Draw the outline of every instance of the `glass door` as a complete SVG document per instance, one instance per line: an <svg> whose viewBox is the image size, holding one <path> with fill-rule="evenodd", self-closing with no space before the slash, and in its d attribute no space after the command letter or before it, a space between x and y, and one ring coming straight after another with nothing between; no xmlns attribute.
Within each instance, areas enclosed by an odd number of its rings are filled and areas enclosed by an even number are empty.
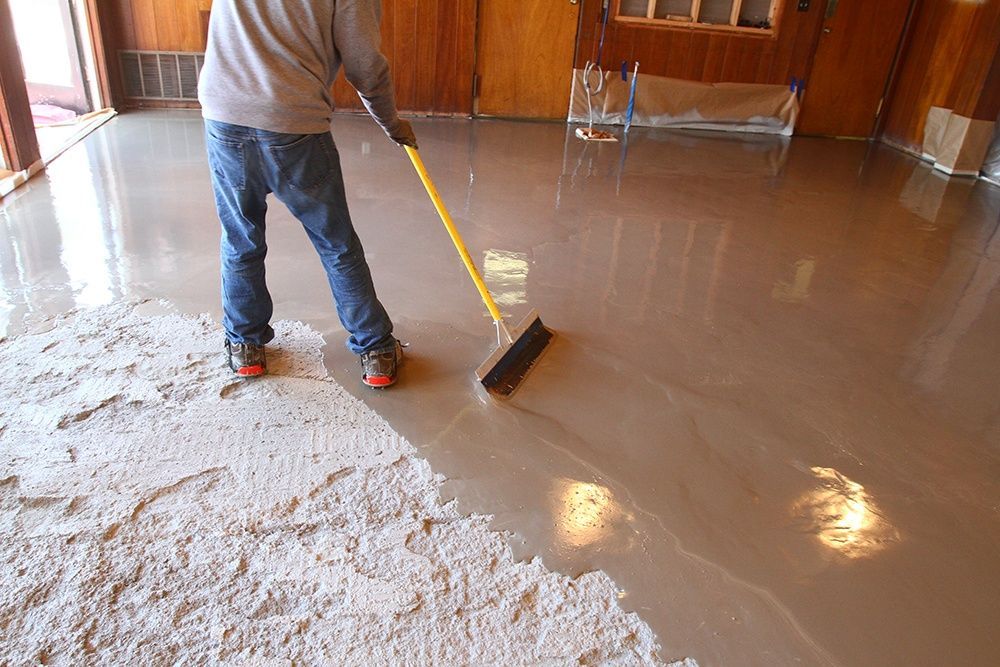
<svg viewBox="0 0 1000 667"><path fill-rule="evenodd" d="M78 131L80 123L87 120L101 102L95 77L91 76L93 58L90 37L87 33L86 8L83 0L8 0L22 62L29 103L42 157L47 161L66 148Z"/></svg>

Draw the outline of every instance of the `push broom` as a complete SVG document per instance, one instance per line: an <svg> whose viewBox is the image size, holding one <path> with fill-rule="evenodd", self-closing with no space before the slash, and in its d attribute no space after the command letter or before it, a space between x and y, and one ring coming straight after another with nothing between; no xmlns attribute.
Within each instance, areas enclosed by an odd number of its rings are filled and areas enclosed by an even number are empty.
<svg viewBox="0 0 1000 667"><path fill-rule="evenodd" d="M514 328L509 328L474 264L442 200L428 174L416 149L406 145L405 149L417 173L494 321L497 331L498 347L476 371L477 378L491 394L502 398L510 396L518 387L546 349L555 334L543 325L538 314L534 309Z"/></svg>

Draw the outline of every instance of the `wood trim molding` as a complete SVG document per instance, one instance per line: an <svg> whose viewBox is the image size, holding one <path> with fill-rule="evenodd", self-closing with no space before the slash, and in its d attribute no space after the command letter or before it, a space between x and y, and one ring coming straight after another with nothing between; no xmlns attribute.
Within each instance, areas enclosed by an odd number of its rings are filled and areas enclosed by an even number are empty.
<svg viewBox="0 0 1000 667"><path fill-rule="evenodd" d="M706 24L666 19L650 19L639 17L620 16L613 19L618 22L628 24L635 24L640 27L661 28L696 31L724 33L738 33L750 37L770 38L775 39L775 29L766 29L719 24Z"/></svg>
<svg viewBox="0 0 1000 667"><path fill-rule="evenodd" d="M41 158L34 127L21 59L17 45L12 17L8 0L0 0L0 145L8 169L17 172L26 170Z"/></svg>
<svg viewBox="0 0 1000 667"><path fill-rule="evenodd" d="M655 18L655 10L658 0L649 0L646 16L621 15L622 0L615 0L610 7L612 13L610 19L623 24L651 28L660 28L680 30L693 30L718 33L739 33L743 36L776 38L776 17L780 16L783 0L772 0L769 15L771 27L767 29L737 26L743 0L733 0L730 10L730 24L715 24L701 23L697 21L701 8L702 0L692 0L690 11L691 15L690 19Z"/></svg>
<svg viewBox="0 0 1000 667"><path fill-rule="evenodd" d="M90 41L90 46L92 50L101 98L100 107L113 106L113 91L111 85L111 77L109 72L106 43L101 23L100 10L98 0L87 0L85 5Z"/></svg>

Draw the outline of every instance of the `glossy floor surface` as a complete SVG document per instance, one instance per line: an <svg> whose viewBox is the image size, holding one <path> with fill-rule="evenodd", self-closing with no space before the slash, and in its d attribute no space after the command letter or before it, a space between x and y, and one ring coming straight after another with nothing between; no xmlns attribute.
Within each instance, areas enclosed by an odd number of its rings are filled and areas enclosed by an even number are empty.
<svg viewBox="0 0 1000 667"><path fill-rule="evenodd" d="M1000 665L1000 277L1000 189L981 182L946 178L895 150L863 143L633 129L628 145L580 143L563 125L453 120L415 121L425 162L505 312L517 319L533 305L559 338L513 401L489 400L471 374L491 350L494 329L404 155L365 117L337 117L334 123L357 229L365 243L380 294L410 348L401 383L390 392L365 391L337 324L321 268L300 227L276 201L270 213L268 275L279 319L301 319L325 333L330 372L422 450L464 509L492 513L520 556L540 555L550 567L569 573L601 567L620 585L622 606L639 611L660 635L664 657L692 656L703 664ZM0 213L0 330L12 334L38 326L49 314L126 298L163 297L187 312L218 312L218 238L199 116L189 112L145 112L115 118L3 203Z"/></svg>

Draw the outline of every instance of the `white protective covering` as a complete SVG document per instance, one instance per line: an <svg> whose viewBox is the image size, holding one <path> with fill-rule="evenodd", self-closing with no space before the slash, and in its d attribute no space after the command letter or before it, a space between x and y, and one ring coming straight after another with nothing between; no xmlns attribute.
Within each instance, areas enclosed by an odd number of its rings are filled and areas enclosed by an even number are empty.
<svg viewBox="0 0 1000 667"><path fill-rule="evenodd" d="M799 112L797 96L785 85L733 83L704 83L649 75L640 73L632 124L638 126L664 127L791 135ZM604 83L603 90L592 96L595 125L625 125L631 73L628 82L622 80L619 70L603 73ZM583 70L574 70L573 83L568 121L572 123L588 123L590 119ZM599 88L599 71L591 72L591 89Z"/></svg>
<svg viewBox="0 0 1000 667"><path fill-rule="evenodd" d="M934 162L935 168L951 175L978 176L981 172L990 177L991 147L995 142L996 123L992 121L976 120L955 113L950 109L932 106L928 112L925 123L922 156L925 160ZM998 160L994 154L993 161Z"/></svg>
<svg viewBox="0 0 1000 667"><path fill-rule="evenodd" d="M987 155L982 168L982 174L989 180L1000 185L1000 120L999 118L994 129L994 137L988 150Z"/></svg>

